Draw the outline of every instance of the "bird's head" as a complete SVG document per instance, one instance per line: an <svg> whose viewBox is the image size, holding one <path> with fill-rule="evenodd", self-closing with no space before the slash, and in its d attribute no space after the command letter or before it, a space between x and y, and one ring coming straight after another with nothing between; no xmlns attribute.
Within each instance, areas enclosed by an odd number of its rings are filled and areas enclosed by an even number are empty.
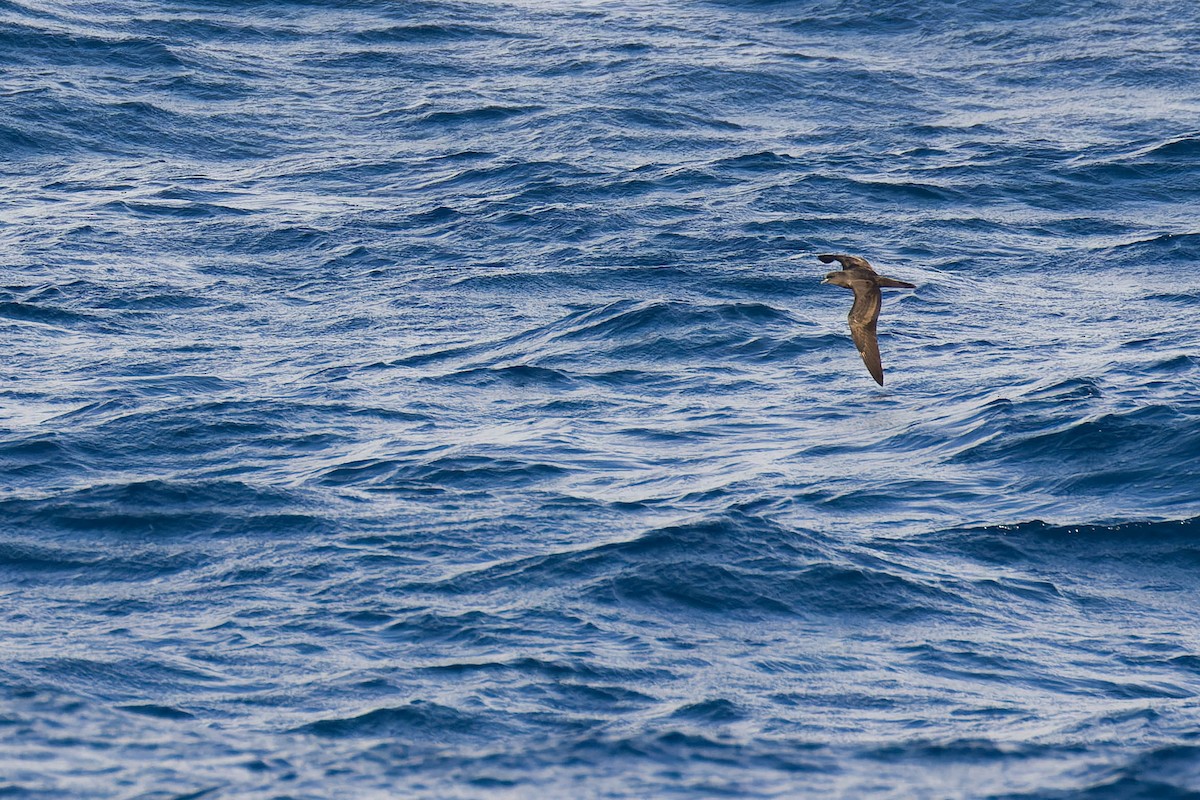
<svg viewBox="0 0 1200 800"><path fill-rule="evenodd" d="M845 279L845 273L842 271L833 271L826 274L825 278L820 282L823 284L831 284L841 286L846 286Z"/></svg>

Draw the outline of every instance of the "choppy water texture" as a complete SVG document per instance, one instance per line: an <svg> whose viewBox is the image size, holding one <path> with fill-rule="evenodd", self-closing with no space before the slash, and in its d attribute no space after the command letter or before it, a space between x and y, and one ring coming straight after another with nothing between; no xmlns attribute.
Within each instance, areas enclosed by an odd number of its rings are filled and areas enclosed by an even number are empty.
<svg viewBox="0 0 1200 800"><path fill-rule="evenodd" d="M845 797L1163 798L1200 796L1200 163L1200 12L1189 2L1010 2L608 3L0 2L0 643L0 797L23 798ZM880 326L887 388L873 384L847 336L848 292L819 284L826 250L859 253L918 290L888 293Z"/></svg>

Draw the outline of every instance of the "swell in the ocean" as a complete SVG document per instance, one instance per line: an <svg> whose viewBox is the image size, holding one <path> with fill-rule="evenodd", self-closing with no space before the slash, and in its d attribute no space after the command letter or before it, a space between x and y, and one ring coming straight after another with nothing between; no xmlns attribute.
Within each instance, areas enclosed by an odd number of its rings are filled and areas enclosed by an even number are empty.
<svg viewBox="0 0 1200 800"><path fill-rule="evenodd" d="M1200 486L1200 230L1193 210L1200 185L1200 29L1188 4L753 2L535 4L531 3L0 2L0 333L0 796L17 798L754 797L1170 798L1198 796ZM879 331L887 388L876 388L848 337L849 292L821 284L820 252L858 253L917 290L886 293Z"/></svg>

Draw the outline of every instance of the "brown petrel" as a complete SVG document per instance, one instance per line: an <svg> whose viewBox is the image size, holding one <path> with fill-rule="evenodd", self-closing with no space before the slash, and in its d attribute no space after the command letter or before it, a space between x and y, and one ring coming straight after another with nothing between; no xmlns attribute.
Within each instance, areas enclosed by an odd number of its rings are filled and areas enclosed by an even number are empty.
<svg viewBox="0 0 1200 800"><path fill-rule="evenodd" d="M848 316L852 338L869 372L879 385L883 385L883 374L876 330L881 304L881 287L894 288L917 288L914 284L880 276L864 258L841 254L822 254L817 256L822 263L839 262L843 268L839 271L829 272L821 282L849 288L854 292L854 302Z"/></svg>

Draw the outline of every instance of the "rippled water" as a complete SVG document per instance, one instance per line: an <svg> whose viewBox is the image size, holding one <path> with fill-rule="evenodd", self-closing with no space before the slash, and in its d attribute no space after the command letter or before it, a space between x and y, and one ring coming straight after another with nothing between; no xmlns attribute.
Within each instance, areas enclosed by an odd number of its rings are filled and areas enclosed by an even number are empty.
<svg viewBox="0 0 1200 800"><path fill-rule="evenodd" d="M595 2L0 2L0 598L0 796L17 798L766 797L1193 797L1200 793L1200 220L1200 14L1186 2ZM876 388L848 338L849 292L820 284L825 251L859 253L918 290L887 292L880 329L887 388Z"/></svg>

